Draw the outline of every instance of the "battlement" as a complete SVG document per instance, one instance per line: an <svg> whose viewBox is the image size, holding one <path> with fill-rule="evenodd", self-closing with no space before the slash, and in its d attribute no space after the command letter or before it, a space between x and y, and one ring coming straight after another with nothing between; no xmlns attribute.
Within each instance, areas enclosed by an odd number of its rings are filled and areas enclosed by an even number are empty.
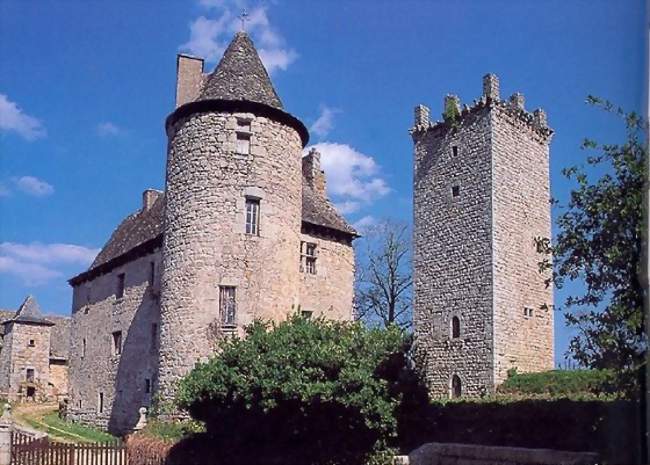
<svg viewBox="0 0 650 465"><path fill-rule="evenodd" d="M430 130L444 130L462 123L467 116L477 114L482 111L496 111L517 121L522 123L545 140L549 139L554 131L548 126L546 112L541 109L535 109L532 113L526 110L524 94L517 92L513 93L507 100L501 100L499 78L494 74L486 74L483 78L483 91L481 96L478 100L474 100L471 105L463 104L457 95L449 94L444 97L442 120L432 120L430 108L422 104L416 105L415 110L414 126L408 131L415 140L421 135Z"/></svg>

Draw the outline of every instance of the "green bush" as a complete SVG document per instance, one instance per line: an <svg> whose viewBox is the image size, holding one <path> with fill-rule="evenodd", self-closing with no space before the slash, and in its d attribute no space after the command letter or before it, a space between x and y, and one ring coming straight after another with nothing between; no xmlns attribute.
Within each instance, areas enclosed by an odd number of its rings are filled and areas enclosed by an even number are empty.
<svg viewBox="0 0 650 465"><path fill-rule="evenodd" d="M576 397L605 394L613 394L611 388L614 374L606 370L552 370L547 372L529 373L523 373L509 372L507 380L498 388L498 394L543 395L547 395L551 397Z"/></svg>
<svg viewBox="0 0 650 465"><path fill-rule="evenodd" d="M399 328L369 329L360 324L307 319L296 316L274 326L257 321L249 327L245 339L232 338L222 343L219 354L194 369L179 385L177 399L179 407L188 411L194 419L204 422L207 429L205 435L197 435L187 448L196 451L206 444L206 449L225 451L229 463L260 463L262 456L267 463L299 464L333 463L339 464L360 463L396 439L400 426L399 421L415 409L417 402L426 402L426 395L409 366L407 354L409 342Z"/></svg>

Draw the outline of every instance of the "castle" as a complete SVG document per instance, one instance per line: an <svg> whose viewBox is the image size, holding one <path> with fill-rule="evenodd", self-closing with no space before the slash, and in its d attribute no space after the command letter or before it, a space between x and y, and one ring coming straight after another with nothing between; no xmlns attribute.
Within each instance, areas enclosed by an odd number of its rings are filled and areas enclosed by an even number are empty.
<svg viewBox="0 0 650 465"><path fill-rule="evenodd" d="M243 328L256 318L279 321L292 312L343 320L351 320L355 261L352 244L358 233L340 216L325 195L325 180L317 151L302 155L309 133L301 121L286 112L247 33L237 33L214 72L204 75L202 59L179 54L177 64L176 108L167 119L168 150L165 193L147 189L143 194L142 208L122 221L87 271L69 280L73 288L72 325L73 336L70 352L70 395L68 417L120 433L136 425L138 407L151 405L155 394L163 401L172 398L177 381L214 352L217 340L229 334L243 335Z"/></svg>
<svg viewBox="0 0 650 465"><path fill-rule="evenodd" d="M68 383L68 353L70 342L70 319L59 315L43 315L35 298L29 295L16 311L8 310L0 310L0 395L11 401L41 401L62 399L67 395Z"/></svg>
<svg viewBox="0 0 650 465"><path fill-rule="evenodd" d="M549 143L552 135L543 110L525 111L523 95L516 93L506 101L500 99L499 82L495 75L485 75L483 82L483 96L470 107L461 108L459 98L450 94L445 100L443 121L430 121L430 110L422 105L416 106L414 127L410 130L414 143L414 324L418 354L431 393L435 396L483 395L492 392L507 376L508 370L539 371L553 369L553 289L545 285L546 275L539 272L535 237L551 237L549 170Z"/></svg>
<svg viewBox="0 0 650 465"><path fill-rule="evenodd" d="M243 328L257 318L280 321L293 312L342 320L353 319L354 255L351 242L359 235L337 212L326 196L325 179L316 150L303 155L309 133L301 121L286 112L247 33L237 33L213 73L204 74L202 59L180 54L177 60L176 108L165 121L168 143L165 191L144 190L141 207L119 225L88 270L69 280L73 288L69 418L123 433L135 425L139 406L150 406L157 396L163 403L173 397L176 383L199 361L209 358L221 338L234 334L243 335ZM447 96L443 122L430 121L430 109L418 105L411 133L415 144L414 184L414 325L418 356L433 396L479 395L493 391L512 367L529 372L553 367L553 336L552 291L538 272L534 241L536 236L550 237L548 146L552 134L542 111L526 112L521 94L500 101L497 77L488 74L484 81L484 96L470 108L462 108L457 97Z"/></svg>

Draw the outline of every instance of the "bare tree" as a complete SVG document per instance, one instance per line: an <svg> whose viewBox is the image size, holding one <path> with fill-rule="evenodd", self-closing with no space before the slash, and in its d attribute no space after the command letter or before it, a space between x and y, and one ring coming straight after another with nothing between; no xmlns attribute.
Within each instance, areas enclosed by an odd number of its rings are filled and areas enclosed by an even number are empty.
<svg viewBox="0 0 650 465"><path fill-rule="evenodd" d="M355 304L357 317L369 324L380 324L385 326L396 324L406 328L411 324L412 297L411 293L412 285L411 246L410 233L408 225L390 220L386 220L367 229L361 245L357 250L358 264L355 288Z"/></svg>

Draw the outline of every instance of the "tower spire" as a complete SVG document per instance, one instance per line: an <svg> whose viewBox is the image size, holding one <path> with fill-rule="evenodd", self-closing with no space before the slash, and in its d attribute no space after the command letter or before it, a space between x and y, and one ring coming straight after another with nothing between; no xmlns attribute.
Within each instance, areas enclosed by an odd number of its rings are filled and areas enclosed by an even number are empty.
<svg viewBox="0 0 650 465"><path fill-rule="evenodd" d="M245 26L245 22L249 20L249 15L246 9L244 8L239 16L239 18L241 22L241 27L240 31L242 32L246 32Z"/></svg>

